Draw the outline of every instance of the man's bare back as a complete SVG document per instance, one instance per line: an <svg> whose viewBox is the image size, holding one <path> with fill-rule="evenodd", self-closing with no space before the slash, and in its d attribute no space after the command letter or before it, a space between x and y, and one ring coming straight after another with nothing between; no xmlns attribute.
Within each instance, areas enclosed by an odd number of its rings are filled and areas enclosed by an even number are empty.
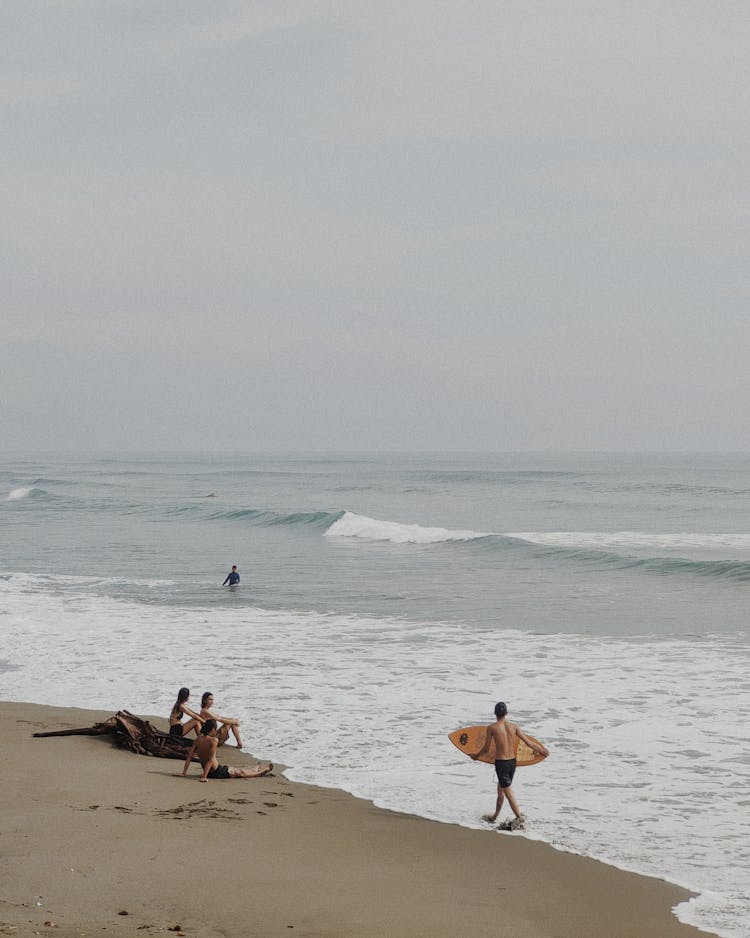
<svg viewBox="0 0 750 938"><path fill-rule="evenodd" d="M495 747L495 759L511 759L515 757L520 739L519 730L518 726L506 719L502 719L487 727L488 736L494 741Z"/></svg>
<svg viewBox="0 0 750 938"><path fill-rule="evenodd" d="M254 778L269 774L273 768L273 763L267 763L264 767L261 763L256 767L251 769L245 767L220 765L216 757L216 752L219 741L217 735L217 721L210 718L203 723L200 734L187 755L181 776L186 775L194 755L197 755L203 769L201 782L205 782L210 778L218 779L237 778Z"/></svg>
<svg viewBox="0 0 750 938"><path fill-rule="evenodd" d="M218 767L218 761L216 758L216 752L218 741L215 737L199 735L194 745L195 753L198 757L203 769L208 767L209 771Z"/></svg>

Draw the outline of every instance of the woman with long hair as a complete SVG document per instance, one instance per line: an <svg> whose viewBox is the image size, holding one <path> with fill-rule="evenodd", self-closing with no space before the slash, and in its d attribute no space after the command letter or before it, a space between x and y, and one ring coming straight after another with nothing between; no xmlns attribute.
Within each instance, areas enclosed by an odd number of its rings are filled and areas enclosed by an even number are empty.
<svg viewBox="0 0 750 938"><path fill-rule="evenodd" d="M230 729L235 738L237 747L242 750L243 745L240 733L240 722L238 719L219 715L213 712L214 696L212 692L207 691L202 695L200 717L203 720L212 719L216 720L219 725L217 736L219 746L223 745L226 741L229 735Z"/></svg>
<svg viewBox="0 0 750 938"><path fill-rule="evenodd" d="M195 730L197 736L203 721L199 715L187 706L187 701L189 698L190 692L188 688L182 687L179 691L176 701L171 710L169 718L169 731L170 735L181 736L186 736L191 730ZM182 723L184 715L190 717L187 723Z"/></svg>

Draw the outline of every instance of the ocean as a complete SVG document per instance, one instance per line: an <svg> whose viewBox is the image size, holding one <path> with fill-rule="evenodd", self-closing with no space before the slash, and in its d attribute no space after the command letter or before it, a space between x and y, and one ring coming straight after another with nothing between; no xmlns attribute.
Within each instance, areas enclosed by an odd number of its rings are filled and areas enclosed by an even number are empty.
<svg viewBox="0 0 750 938"><path fill-rule="evenodd" d="M5 456L0 459L0 668L4 699L167 715L180 685L190 686L194 705L206 688L215 694L217 710L241 718L247 747L257 756L287 764L289 778L342 789L391 809L476 828L495 801L493 769L464 758L446 739L460 725L490 722L495 701L506 700L511 718L550 747L550 759L517 772L514 791L530 822L525 836L691 888L699 897L677 907L678 918L728 938L750 936L750 649L747 608L750 591L750 456L733 454L329 454L202 454L183 455ZM235 562L243 580L235 592L220 587Z"/></svg>

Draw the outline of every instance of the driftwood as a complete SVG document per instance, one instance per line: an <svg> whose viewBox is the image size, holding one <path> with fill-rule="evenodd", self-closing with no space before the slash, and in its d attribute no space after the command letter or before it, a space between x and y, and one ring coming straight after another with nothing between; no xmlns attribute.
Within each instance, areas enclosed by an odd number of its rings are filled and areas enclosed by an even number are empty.
<svg viewBox="0 0 750 938"><path fill-rule="evenodd" d="M139 754L184 760L193 742L189 739L168 734L157 729L147 721L124 710L120 710L113 716L101 723L97 723L90 727L35 733L33 737L45 737L79 735L112 735L117 746Z"/></svg>

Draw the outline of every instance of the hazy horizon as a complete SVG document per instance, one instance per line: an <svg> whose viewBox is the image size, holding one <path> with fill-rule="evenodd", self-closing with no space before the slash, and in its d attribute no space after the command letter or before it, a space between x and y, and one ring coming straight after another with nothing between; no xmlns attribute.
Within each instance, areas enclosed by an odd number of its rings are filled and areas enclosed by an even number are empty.
<svg viewBox="0 0 750 938"><path fill-rule="evenodd" d="M0 337L0 448L17 452L247 452L744 452L750 450L750 432L740 415L750 397L747 233L750 220L746 73L750 12L744 4L547 2L347 3L313 0L206 5L198 0L101 4L92 0L9 0L0 12L4 69L0 78L0 110L7 138L0 175L3 298Z"/></svg>

